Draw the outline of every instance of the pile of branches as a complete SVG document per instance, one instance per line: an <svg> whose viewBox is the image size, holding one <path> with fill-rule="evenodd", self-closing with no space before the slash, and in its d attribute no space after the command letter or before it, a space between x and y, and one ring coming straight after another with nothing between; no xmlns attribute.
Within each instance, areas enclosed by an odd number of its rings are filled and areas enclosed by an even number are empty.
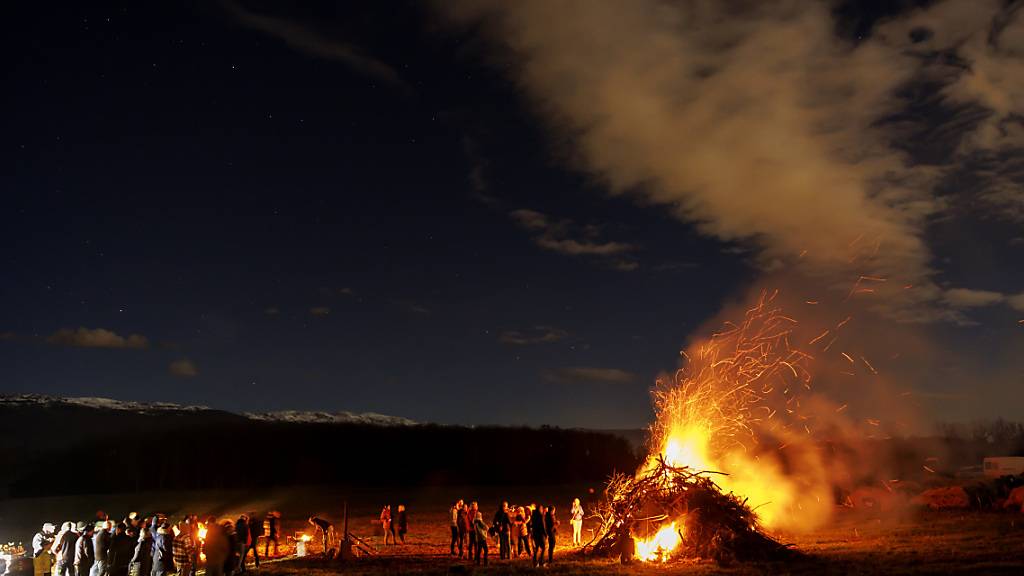
<svg viewBox="0 0 1024 576"><path fill-rule="evenodd" d="M633 536L647 537L646 532L652 534L661 526L678 520L683 543L670 556L675 559L712 559L721 563L735 561L768 561L784 559L797 553L790 546L780 543L759 529L755 512L742 500L733 494L724 492L711 478L717 472L697 471L684 467L672 467L660 457L636 476L613 475L605 489L604 498L593 512L602 524L585 548L585 553L607 556L619 556L632 549Z"/></svg>

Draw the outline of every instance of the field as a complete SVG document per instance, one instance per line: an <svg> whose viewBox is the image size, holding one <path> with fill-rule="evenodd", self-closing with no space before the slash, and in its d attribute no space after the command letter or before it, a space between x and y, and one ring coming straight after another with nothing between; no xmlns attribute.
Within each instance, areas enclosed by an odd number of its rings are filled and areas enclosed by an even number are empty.
<svg viewBox="0 0 1024 576"><path fill-rule="evenodd" d="M260 574L271 576L297 575L326 576L336 574L512 574L535 573L526 557L509 561L493 560L488 567L477 567L449 556L448 506L458 497L480 501L487 521L502 498L519 503L537 501L558 506L563 523L554 564L542 572L550 574L932 574L1024 574L1024 516L1018 512L963 512L907 511L897 516L875 517L840 508L830 526L805 535L779 535L783 541L794 544L803 554L803 558L783 564L739 564L724 566L706 562L662 566L640 565L623 566L610 560L584 559L566 544L570 530L564 516L573 496L587 497L587 486L568 487L444 488L421 490L397 490L330 488L279 490L268 493L178 493L12 500L0 503L0 539L28 541L39 522L88 517L100 506L116 517L130 510L162 510L172 515L192 511L234 517L240 512L279 509L284 515L285 535L310 529L304 520L311 514L323 515L335 523L340 534L342 502L349 502L351 532L366 540L375 553L346 564L321 560L319 541L311 543L312 557L294 559L290 544L277 561L264 564ZM405 503L410 511L410 532L404 545L384 547L373 521L384 502Z"/></svg>

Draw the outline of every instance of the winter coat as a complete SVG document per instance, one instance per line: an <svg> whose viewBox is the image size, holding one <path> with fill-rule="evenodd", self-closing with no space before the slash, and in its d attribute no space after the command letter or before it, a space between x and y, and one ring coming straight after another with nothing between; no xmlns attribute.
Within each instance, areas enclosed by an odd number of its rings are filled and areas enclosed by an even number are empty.
<svg viewBox="0 0 1024 576"><path fill-rule="evenodd" d="M173 555L173 546L174 534L170 529L160 528L150 530L153 538L153 554L152 561L154 567L166 572L174 572Z"/></svg>
<svg viewBox="0 0 1024 576"><path fill-rule="evenodd" d="M55 537L51 534L44 534L43 532L39 532L34 535L32 542L33 552L33 557L39 557L46 546L53 543Z"/></svg>
<svg viewBox="0 0 1024 576"><path fill-rule="evenodd" d="M501 533L508 533L511 526L511 520L507 511L503 509L498 509L494 517L493 523L495 528Z"/></svg>
<svg viewBox="0 0 1024 576"><path fill-rule="evenodd" d="M76 543L74 564L79 567L78 572L83 574L87 572L90 567L94 564L95 556L93 541L91 537L87 535L82 535Z"/></svg>
<svg viewBox="0 0 1024 576"><path fill-rule="evenodd" d="M108 562L112 571L118 570L122 571L126 571L134 554L134 542L132 538L126 534L115 534L111 537L108 555Z"/></svg>
<svg viewBox="0 0 1024 576"><path fill-rule="evenodd" d="M584 511L582 506L573 506L571 513L571 521L583 521Z"/></svg>
<svg viewBox="0 0 1024 576"><path fill-rule="evenodd" d="M95 531L92 541L94 550L94 562L99 563L108 563L108 551L110 546L111 534L105 529Z"/></svg>
<svg viewBox="0 0 1024 576"><path fill-rule="evenodd" d="M235 526L236 541L238 545L247 545L251 543L250 541L249 526L247 521L243 518L239 518L236 523Z"/></svg>
<svg viewBox="0 0 1024 576"><path fill-rule="evenodd" d="M460 508L457 513L457 527L460 532L468 532L470 525L470 520L468 519L468 515L465 508Z"/></svg>
<svg viewBox="0 0 1024 576"><path fill-rule="evenodd" d="M476 518L473 523L473 526L477 542L487 543L488 529L487 525L483 522L482 518Z"/></svg>
<svg viewBox="0 0 1024 576"><path fill-rule="evenodd" d="M403 533L407 532L408 526L407 511L403 510L398 513L398 518L397 522L398 530Z"/></svg>
<svg viewBox="0 0 1024 576"><path fill-rule="evenodd" d="M532 512L530 523L530 527L534 540L539 541L545 539L547 535L545 529L543 514L539 507Z"/></svg>
<svg viewBox="0 0 1024 576"><path fill-rule="evenodd" d="M203 550L206 556L208 565L222 565L226 564L229 552L228 548L229 544L227 537L222 526L212 522L208 527L207 536L203 546Z"/></svg>
<svg viewBox="0 0 1024 576"><path fill-rule="evenodd" d="M254 519L250 519L249 525L250 539L250 545L255 546L258 544L259 537L264 536L264 528L262 523Z"/></svg>
<svg viewBox="0 0 1024 576"><path fill-rule="evenodd" d="M238 539L237 535L234 531L234 526L229 524L224 526L226 537L228 544L228 555L224 566L226 572L231 573L238 564L240 556L238 546Z"/></svg>
<svg viewBox="0 0 1024 576"><path fill-rule="evenodd" d="M175 566L179 574L186 574L189 570L192 564L195 551L191 536L186 532L175 537L173 544L173 558Z"/></svg>
<svg viewBox="0 0 1024 576"><path fill-rule="evenodd" d="M51 551L57 558L62 563L69 566L74 564L76 546L79 534L73 531L63 531L60 535Z"/></svg>
<svg viewBox="0 0 1024 576"><path fill-rule="evenodd" d="M544 524L545 530L549 538L555 536L557 532L558 525L559 523L555 517L553 512L547 511L544 515Z"/></svg>
<svg viewBox="0 0 1024 576"><path fill-rule="evenodd" d="M512 522L515 527L515 531L518 536L523 537L528 536L528 528L526 518L520 514L516 514L516 515Z"/></svg>
<svg viewBox="0 0 1024 576"><path fill-rule="evenodd" d="M138 573L144 576L151 575L153 562L152 561L153 545L151 535L147 532L137 541L130 565L139 567Z"/></svg>

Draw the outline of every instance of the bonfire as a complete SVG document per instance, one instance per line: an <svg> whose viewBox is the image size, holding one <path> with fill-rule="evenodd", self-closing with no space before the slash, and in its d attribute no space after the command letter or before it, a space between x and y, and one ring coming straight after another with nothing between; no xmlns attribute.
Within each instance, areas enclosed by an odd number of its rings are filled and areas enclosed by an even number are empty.
<svg viewBox="0 0 1024 576"><path fill-rule="evenodd" d="M688 559L741 560L769 560L792 556L796 551L765 533L755 507L795 497L794 490L782 495L769 479L751 483L761 465L753 455L758 443L758 432L784 435L789 424L774 415L779 411L799 416L799 390L810 388L811 375L807 368L811 356L789 345L795 322L773 305L774 295L763 294L756 305L747 311L742 323L726 325L725 329L683 355L688 361L670 380L660 382L655 392L658 419L652 428L652 454L634 475L617 474L611 478L593 515L601 521L593 539L585 548L586 553L657 562ZM730 471L722 467L744 472L743 478L730 477ZM758 501L753 507L747 499L756 493Z"/></svg>
<svg viewBox="0 0 1024 576"><path fill-rule="evenodd" d="M792 553L792 549L759 530L755 512L738 496L725 492L713 481L713 473L672 466L659 457L656 464L635 476L620 474L612 477L605 491L605 497L594 513L602 520L597 539L590 546L590 553L608 556L622 555L650 562L666 562L672 559L711 559L724 563L734 560L767 560L776 559Z"/></svg>

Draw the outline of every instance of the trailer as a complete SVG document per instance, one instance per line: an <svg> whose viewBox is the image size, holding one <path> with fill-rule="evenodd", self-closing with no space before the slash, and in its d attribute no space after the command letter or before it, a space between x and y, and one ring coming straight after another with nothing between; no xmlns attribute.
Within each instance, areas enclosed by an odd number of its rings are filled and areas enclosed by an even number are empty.
<svg viewBox="0 0 1024 576"><path fill-rule="evenodd" d="M1024 475L1024 457L986 457L983 461L983 469L985 476L995 478L1005 476L1020 475Z"/></svg>

